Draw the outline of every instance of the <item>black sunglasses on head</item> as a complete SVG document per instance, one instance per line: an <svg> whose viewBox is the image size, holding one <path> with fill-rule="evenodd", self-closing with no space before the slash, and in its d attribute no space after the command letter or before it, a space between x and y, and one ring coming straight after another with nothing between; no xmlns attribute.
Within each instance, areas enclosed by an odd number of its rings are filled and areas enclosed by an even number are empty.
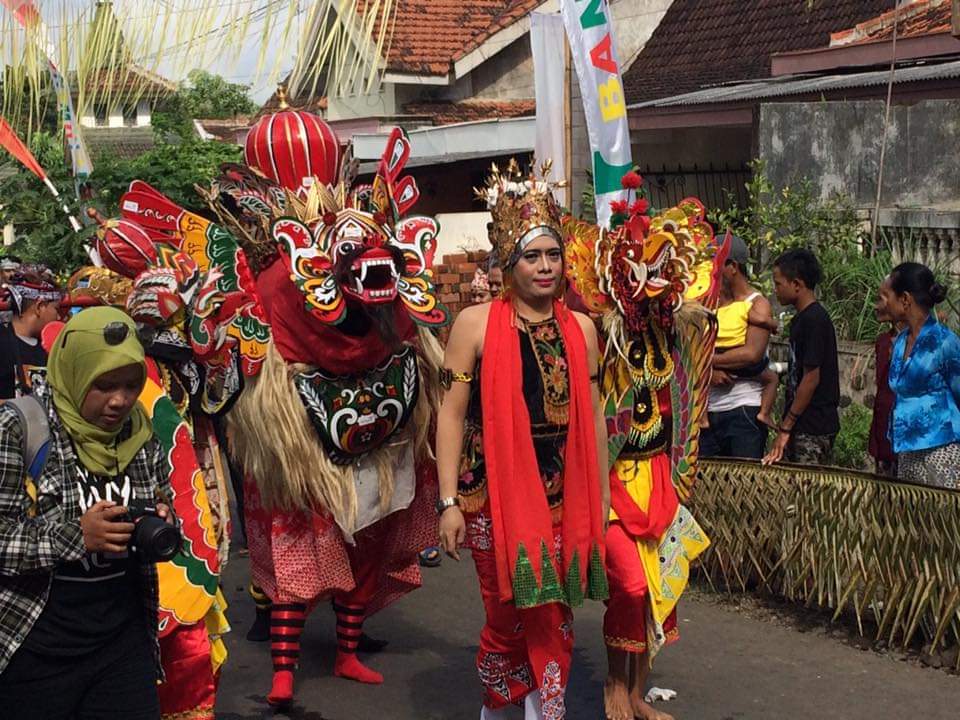
<svg viewBox="0 0 960 720"><path fill-rule="evenodd" d="M116 346L122 344L126 339L130 331L130 326L121 321L113 321L108 323L100 330L94 330L74 329L68 330L64 338L63 347L66 347L69 334L77 332L90 333L94 333L101 332L105 343L110 346Z"/></svg>

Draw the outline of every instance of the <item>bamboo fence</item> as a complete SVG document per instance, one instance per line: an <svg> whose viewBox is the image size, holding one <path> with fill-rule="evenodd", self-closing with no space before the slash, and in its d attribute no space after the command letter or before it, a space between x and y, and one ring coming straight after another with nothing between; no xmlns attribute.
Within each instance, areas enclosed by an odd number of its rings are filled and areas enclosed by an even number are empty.
<svg viewBox="0 0 960 720"><path fill-rule="evenodd" d="M834 610L833 620L845 613L854 615L862 636L865 622L876 629L876 639L905 648L918 638L929 644L929 653L960 644L960 493L907 484L849 470L781 465L766 467L745 461L703 461L692 505L696 517L711 538L712 546L700 559L701 573L715 591L759 591L814 607Z"/></svg>

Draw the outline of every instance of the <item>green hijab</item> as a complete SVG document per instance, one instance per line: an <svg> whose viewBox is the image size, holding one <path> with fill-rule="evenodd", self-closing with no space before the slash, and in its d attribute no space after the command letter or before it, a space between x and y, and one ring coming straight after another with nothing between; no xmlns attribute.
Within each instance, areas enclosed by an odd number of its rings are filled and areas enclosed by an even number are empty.
<svg viewBox="0 0 960 720"><path fill-rule="evenodd" d="M115 430L105 430L85 420L81 414L81 408L89 390L97 378L106 373L131 364L139 364L146 375L144 351L137 337L134 324L126 314L116 308L100 307L83 310L67 322L52 346L47 365L47 377L56 411L73 442L82 464L94 474L111 476L124 470L152 434L151 422L140 402L136 403L129 417L132 429L128 438L117 440L125 423ZM125 340L116 345L107 344L103 330L109 324L119 322L129 327Z"/></svg>

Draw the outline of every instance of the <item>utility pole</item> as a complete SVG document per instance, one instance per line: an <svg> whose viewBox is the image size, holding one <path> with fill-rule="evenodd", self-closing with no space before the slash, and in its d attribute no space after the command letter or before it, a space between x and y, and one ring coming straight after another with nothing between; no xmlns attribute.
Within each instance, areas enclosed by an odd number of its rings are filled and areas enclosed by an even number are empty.
<svg viewBox="0 0 960 720"><path fill-rule="evenodd" d="M952 35L956 37L960 37L960 0L952 0Z"/></svg>

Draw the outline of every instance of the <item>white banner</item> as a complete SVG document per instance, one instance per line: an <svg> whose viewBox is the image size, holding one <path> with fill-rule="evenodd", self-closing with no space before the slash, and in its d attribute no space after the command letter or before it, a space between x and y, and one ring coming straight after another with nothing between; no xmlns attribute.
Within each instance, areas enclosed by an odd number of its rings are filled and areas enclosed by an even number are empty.
<svg viewBox="0 0 960 720"><path fill-rule="evenodd" d="M548 180L555 182L565 181L567 174L564 81L565 38L563 20L558 13L547 14L533 12L530 17L530 35L534 68L536 108L536 129L535 156L538 166L548 160L552 160L552 170ZM565 187L554 192L557 202L564 207L570 208L570 189Z"/></svg>
<svg viewBox="0 0 960 720"><path fill-rule="evenodd" d="M560 0L561 11L581 89L591 150L598 225L608 227L611 213L610 201L627 198L620 184L621 177L632 168L632 163L627 111L612 30L612 24L606 0Z"/></svg>

